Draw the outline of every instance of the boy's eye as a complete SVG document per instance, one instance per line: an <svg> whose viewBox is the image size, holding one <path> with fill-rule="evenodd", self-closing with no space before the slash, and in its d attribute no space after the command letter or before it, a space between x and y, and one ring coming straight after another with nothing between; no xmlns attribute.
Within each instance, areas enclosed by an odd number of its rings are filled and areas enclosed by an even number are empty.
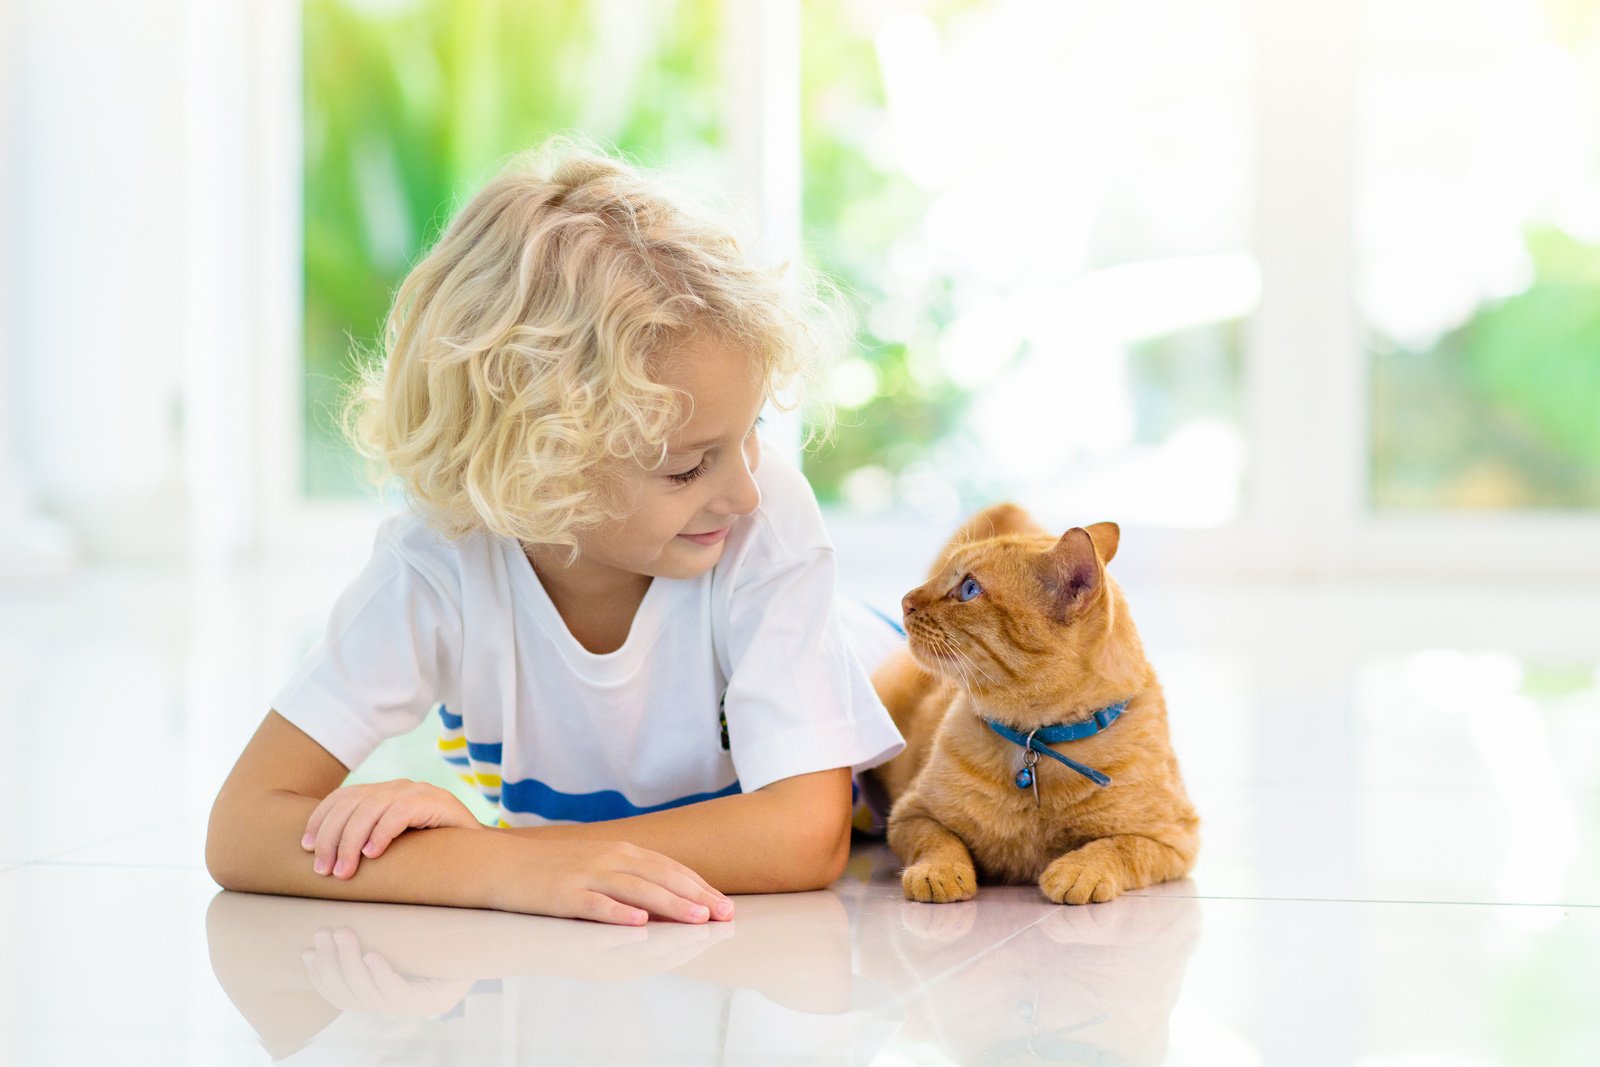
<svg viewBox="0 0 1600 1067"><path fill-rule="evenodd" d="M704 474L708 470L710 462L710 455L708 452L696 467L686 471L667 475L670 480L679 485L688 484ZM764 422L764 418L758 417L747 433L746 439L755 435L756 431Z"/></svg>
<svg viewBox="0 0 1600 1067"><path fill-rule="evenodd" d="M668 475L669 479L678 484L688 484L704 474L708 468L708 461L704 457L697 466L687 471Z"/></svg>
<svg viewBox="0 0 1600 1067"><path fill-rule="evenodd" d="M974 578L968 576L960 583L957 593L958 599L963 602L972 600L982 592L980 585Z"/></svg>

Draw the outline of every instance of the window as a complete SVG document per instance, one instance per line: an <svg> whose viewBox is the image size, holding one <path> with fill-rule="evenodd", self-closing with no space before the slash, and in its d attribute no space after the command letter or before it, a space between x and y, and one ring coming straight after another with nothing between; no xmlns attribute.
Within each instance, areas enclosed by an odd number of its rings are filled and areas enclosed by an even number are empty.
<svg viewBox="0 0 1600 1067"><path fill-rule="evenodd" d="M1512 0L1463 6L1442 0L1387 0L1369 5L1369 54L1361 95L1358 292L1371 366L1370 504L1383 512L1600 508L1600 11L1595 5Z"/></svg>
<svg viewBox="0 0 1600 1067"><path fill-rule="evenodd" d="M632 3L405 0L303 0L303 43L304 254L267 248L265 278L304 285L304 362L274 335L269 348L287 353L263 397L265 493L331 516L360 482L332 421L354 346L371 348L393 287L435 228L507 153L570 129L751 204L778 250L795 247L838 283L858 316L859 341L827 383L841 416L833 445L804 454L806 474L838 516L841 544L949 528L956 513L1001 496L1019 499L1052 523L1110 518L1140 531L1126 542L1127 564L1192 573L1468 573L1494 552L1529 573L1595 573L1600 510L1600 82L1600 7L1561 0L1402 0L1351 5L1331 0L1149 0L1116 6L1024 0L770 0L642 0ZM304 462L293 478L272 468L290 447L282 411L304 420ZM267 532L267 542L317 543L299 515ZM269 84L269 103L294 93Z"/></svg>
<svg viewBox="0 0 1600 1067"><path fill-rule="evenodd" d="M1239 2L1178 0L1140 5L1063 5L1049 0L866 5L831 0L803 5L804 232L815 260L854 296L862 326L860 350L834 371L832 397L842 414L835 448L807 455L807 472L822 497L858 510L909 509L945 518L999 496L1017 496L1046 511L1162 526L1215 526L1236 518L1247 453L1241 398L1244 324L1260 296L1259 268L1250 250L1252 164L1249 38Z"/></svg>

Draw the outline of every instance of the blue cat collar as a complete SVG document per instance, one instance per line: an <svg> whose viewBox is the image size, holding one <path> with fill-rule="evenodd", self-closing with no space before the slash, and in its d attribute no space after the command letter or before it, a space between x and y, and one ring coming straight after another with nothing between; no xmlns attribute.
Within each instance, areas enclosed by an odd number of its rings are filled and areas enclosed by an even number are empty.
<svg viewBox="0 0 1600 1067"><path fill-rule="evenodd" d="M1082 722L1070 724L1058 724L1038 729L1029 734L1022 733L994 719L984 719L985 724L998 735L1016 745L1056 760L1101 787L1109 786L1112 780L1105 774L1059 753L1047 746L1051 744L1079 740L1092 736L1111 726L1127 709L1129 701L1123 701L1094 712L1091 718Z"/></svg>

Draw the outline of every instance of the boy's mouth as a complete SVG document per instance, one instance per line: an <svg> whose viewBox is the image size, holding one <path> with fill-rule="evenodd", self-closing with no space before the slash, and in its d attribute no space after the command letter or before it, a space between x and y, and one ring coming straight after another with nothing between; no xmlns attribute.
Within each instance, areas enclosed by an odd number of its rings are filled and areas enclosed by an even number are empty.
<svg viewBox="0 0 1600 1067"><path fill-rule="evenodd" d="M704 545L713 545L723 540L731 530L731 525L710 532L694 534L684 533L677 536L697 544Z"/></svg>

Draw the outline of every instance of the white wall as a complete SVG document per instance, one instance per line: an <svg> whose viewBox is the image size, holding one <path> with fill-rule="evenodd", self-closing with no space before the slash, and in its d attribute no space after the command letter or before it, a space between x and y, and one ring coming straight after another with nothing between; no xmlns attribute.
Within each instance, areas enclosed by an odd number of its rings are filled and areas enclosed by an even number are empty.
<svg viewBox="0 0 1600 1067"><path fill-rule="evenodd" d="M42 509L67 521L89 556L142 557L177 554L184 531L181 448L182 338L183 3L179 0L145 0L133 5L81 0L9 0L5 18L6 197L0 203L8 297L1 356L11 395L7 418L15 459Z"/></svg>
<svg viewBox="0 0 1600 1067"><path fill-rule="evenodd" d="M37 510L30 482L18 458L19 420L23 406L19 398L12 356L13 264L10 214L2 206L14 203L11 129L16 93L11 74L15 67L16 35L12 25L10 4L0 0L0 578L51 576L65 572L73 562L74 544L64 528L43 518Z"/></svg>
<svg viewBox="0 0 1600 1067"><path fill-rule="evenodd" d="M261 356L259 122L260 49L252 42L254 12L290 7L239 0L0 0L1 157L7 164L1 187L0 410L6 417L0 440L0 544L75 541L88 561L243 557L254 547L260 407L251 400L252 373ZM0 567L0 574L37 572L49 552L36 548L33 566ZM58 518L69 537L39 525L38 511ZM296 332L292 323L272 338L280 346Z"/></svg>

